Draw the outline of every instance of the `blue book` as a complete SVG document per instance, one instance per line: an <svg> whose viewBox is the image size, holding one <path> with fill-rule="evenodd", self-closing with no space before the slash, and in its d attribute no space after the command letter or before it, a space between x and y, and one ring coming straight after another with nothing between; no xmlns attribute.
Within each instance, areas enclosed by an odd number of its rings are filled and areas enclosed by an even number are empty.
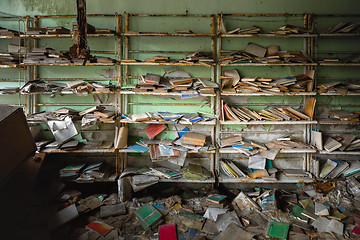
<svg viewBox="0 0 360 240"><path fill-rule="evenodd" d="M129 146L128 148L135 151L140 152L144 152L148 151L148 148L145 147L138 144L134 144L136 145Z"/></svg>
<svg viewBox="0 0 360 240"><path fill-rule="evenodd" d="M246 149L251 149L249 150L253 149L253 147L244 145L234 145L231 147Z"/></svg>

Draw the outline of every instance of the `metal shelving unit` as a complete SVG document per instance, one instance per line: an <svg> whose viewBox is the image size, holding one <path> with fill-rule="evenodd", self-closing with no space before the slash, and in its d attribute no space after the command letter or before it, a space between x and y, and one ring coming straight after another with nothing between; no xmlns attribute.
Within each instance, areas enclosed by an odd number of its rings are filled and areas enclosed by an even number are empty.
<svg viewBox="0 0 360 240"><path fill-rule="evenodd" d="M155 71L173 69L196 72L197 71L208 72L205 79L215 81L215 75L216 63L193 63L184 61L181 58L200 49L190 50L186 43L190 44L201 39L203 42L201 47L211 52L213 59L215 59L215 15L197 15L189 14L185 15L169 14L133 14L125 13L123 23L124 31L122 35L124 39L123 58L120 64L123 68L122 85L133 83L138 76L133 76L138 74L154 73L148 71ZM177 108L177 112L192 112L195 110L182 110L186 108L198 109L201 105L209 109L209 114L215 115L215 100L216 94L200 94L195 100L185 99L180 99L182 95L180 92L169 92L165 93L149 92L137 92L126 90L119 90L122 97L122 114L129 114L137 112L135 108L142 109L149 105L159 109L165 109L171 112L168 108ZM155 122L151 121L139 122L128 121L124 119L119 122L129 127L129 136L136 133L130 129L140 124L149 124L153 123L164 124L168 124L173 127L164 133L176 133L177 126L190 126L192 131L203 133L210 137L210 146L214 146L215 128L216 120L206 121L202 121L195 124L191 124L181 121L176 124L167 122ZM215 177L213 173L215 150L196 152L188 151L189 154L200 155L206 155L205 165L200 164L212 173L211 178L205 181L196 181L187 179L165 180L161 182L208 183L215 183ZM179 28L190 28L196 33L181 34L183 33L171 33L177 29L170 28L166 23L175 19L184 23ZM147 56L155 56L158 55L171 57L170 61L166 62L150 62L145 60ZM132 160L125 154L124 168L132 165ZM193 156L188 155L185 163L193 161ZM195 21L199 21L202 28L194 25ZM156 96L161 102L151 102ZM200 99L202 98L209 99L204 104ZM145 21L152 21L151 26ZM146 161L147 164L152 164L150 160ZM141 23L143 24L145 28L141 29ZM160 44L165 44L170 45L165 47ZM142 156L145 160L147 156ZM192 76L197 78L200 76ZM166 98L174 98L169 100Z"/></svg>
<svg viewBox="0 0 360 240"><path fill-rule="evenodd" d="M256 43L262 41L263 44L274 43L273 40L280 41L301 41L299 46L306 54L311 55L311 47L312 39L318 35L314 33L298 34L277 34L267 33L245 34L233 34L223 33L224 29L222 25L228 27L245 29L254 25L258 25L264 27L264 31L275 30L269 28L272 22L278 22L279 26L295 22L308 30L308 14L218 14L217 52L218 60L223 53L234 51L229 43L231 41L236 41L237 45L255 41ZM296 138L308 144L309 142L308 130L312 124L317 124L316 120L302 121L232 121L227 120L223 121L219 121L217 127L217 142L223 137L230 136L233 134L240 135L246 139L248 136L252 140L257 140L261 142L265 139L269 139L269 130L255 130L262 126L272 126L275 130L275 134L279 135L279 128L283 128L283 134L291 135L292 130ZM270 102L272 96L281 97L301 97L304 104L306 97L316 95L316 91L308 92L269 93L265 92L243 93L220 91L217 98L232 100L230 105L234 106L239 105L249 107L257 107L269 105L281 106L281 103L274 103ZM278 181L272 181L260 179L252 179L224 177L219 164L220 158L229 157L224 159L235 159L239 156L246 156L235 149L227 149L219 148L217 156L216 169L218 173L220 183L285 183L312 182L312 178L289 178L279 174ZM241 69L253 67L262 70L257 72L260 76L268 71L273 71L272 67L282 70L283 68L292 69L296 68L306 70L312 69L318 65L317 62L305 63L223 63L219 62L217 66L217 83L221 84L223 68L236 68L241 73ZM278 153L285 154L292 154L291 158L298 159L303 170L308 171L307 163L309 162L310 154L316 153L316 149L283 149ZM249 104L245 100L256 97L261 98L263 103ZM253 128L255 131L237 131L235 126ZM220 114L220 103L218 99L217 108L217 113ZM288 168L300 168L294 165ZM278 164L278 168L282 168L281 164ZM290 106L295 104L283 104ZM275 159L273 164L277 165ZM262 67L267 67L264 71ZM229 130L223 130L229 128L233 130ZM267 96L271 98L266 100ZM301 107L301 103L297 105Z"/></svg>

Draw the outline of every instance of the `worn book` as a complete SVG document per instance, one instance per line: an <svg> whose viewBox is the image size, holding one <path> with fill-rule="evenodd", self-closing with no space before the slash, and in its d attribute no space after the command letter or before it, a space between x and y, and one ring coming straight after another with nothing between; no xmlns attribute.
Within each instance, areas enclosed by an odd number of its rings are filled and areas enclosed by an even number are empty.
<svg viewBox="0 0 360 240"><path fill-rule="evenodd" d="M321 170L320 173L320 178L326 178L338 165L338 163L337 162L332 160L333 159L327 159L327 162L323 165Z"/></svg>
<svg viewBox="0 0 360 240"><path fill-rule="evenodd" d="M315 110L316 98L314 97L307 97L305 100L304 108L304 112L309 118L311 120L313 119L314 111Z"/></svg>
<svg viewBox="0 0 360 240"><path fill-rule="evenodd" d="M166 129L166 125L162 124L152 124L148 125L145 129L145 131L149 139L153 139L155 137L159 134Z"/></svg>
<svg viewBox="0 0 360 240"><path fill-rule="evenodd" d="M206 200L214 203L219 204L225 201L227 197L226 195L216 194L215 194L208 196L206 199Z"/></svg>
<svg viewBox="0 0 360 240"><path fill-rule="evenodd" d="M204 146L206 139L206 135L198 133L189 132L185 132L182 138L182 142L185 144L187 144L199 146Z"/></svg>
<svg viewBox="0 0 360 240"><path fill-rule="evenodd" d="M176 228L174 223L168 223L170 224L160 225L159 228L159 240L177 240L177 233Z"/></svg>
<svg viewBox="0 0 360 240"><path fill-rule="evenodd" d="M349 112L345 110L333 110L329 112L331 116L338 119L342 121L359 121L357 114Z"/></svg>
<svg viewBox="0 0 360 240"><path fill-rule="evenodd" d="M333 161L337 163L337 167L332 171L328 174L327 178L332 179L334 179L341 175L344 171L346 171L349 167L350 166L348 162L342 161L335 159L330 159Z"/></svg>
<svg viewBox="0 0 360 240"><path fill-rule="evenodd" d="M135 211L135 215L137 219L140 223L142 227L146 230L150 228L154 229L158 226L163 222L162 218L162 214L157 210L150 204L145 204L140 208Z"/></svg>
<svg viewBox="0 0 360 240"><path fill-rule="evenodd" d="M265 48L253 43L249 43L245 49L245 53L246 52L258 57L265 57L265 56L267 52L267 48Z"/></svg>
<svg viewBox="0 0 360 240"><path fill-rule="evenodd" d="M136 113L131 115L131 119L134 121L146 121L150 119L152 117L148 114L150 113L143 112L145 113Z"/></svg>
<svg viewBox="0 0 360 240"><path fill-rule="evenodd" d="M324 149L329 152L331 152L341 147L342 145L342 144L331 137L328 137L325 142L324 145Z"/></svg>

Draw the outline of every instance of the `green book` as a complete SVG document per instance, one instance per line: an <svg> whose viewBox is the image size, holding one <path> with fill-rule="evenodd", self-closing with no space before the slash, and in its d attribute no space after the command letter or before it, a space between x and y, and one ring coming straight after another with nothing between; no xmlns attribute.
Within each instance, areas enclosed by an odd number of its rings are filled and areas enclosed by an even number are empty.
<svg viewBox="0 0 360 240"><path fill-rule="evenodd" d="M218 203L218 204L225 200L227 197L226 195L214 194L212 195L210 195L206 200L211 202Z"/></svg>
<svg viewBox="0 0 360 240"><path fill-rule="evenodd" d="M273 221L274 222L271 222L267 235L269 237L273 237L283 239L287 239L287 237L289 229L289 223L285 223Z"/></svg>
<svg viewBox="0 0 360 240"><path fill-rule="evenodd" d="M303 220L308 221L308 217L307 217L303 215L302 216L302 212L304 212L304 209L301 207L297 205L294 205L292 212L292 215L290 216L294 217L299 218Z"/></svg>
<svg viewBox="0 0 360 240"><path fill-rule="evenodd" d="M139 209L135 212L136 217L144 229L146 230L149 228L155 229L162 221L162 214L157 210L150 204L145 204Z"/></svg>

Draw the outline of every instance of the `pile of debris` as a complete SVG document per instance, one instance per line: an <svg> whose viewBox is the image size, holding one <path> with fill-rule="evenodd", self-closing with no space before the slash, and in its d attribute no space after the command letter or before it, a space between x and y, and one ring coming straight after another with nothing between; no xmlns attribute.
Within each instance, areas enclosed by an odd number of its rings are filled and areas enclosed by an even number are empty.
<svg viewBox="0 0 360 240"><path fill-rule="evenodd" d="M352 177L344 181L330 181L307 185L299 184L296 193L278 189L271 189L255 188L253 192L245 192L237 190L224 194L216 190L182 190L178 188L155 190L149 195L144 191L139 191L136 196L118 194L97 194L89 196L83 196L78 190L69 190L62 193L59 199L60 211L49 217L47 221L49 229L55 233L72 226L69 236L73 239L199 239L215 239L219 240L242 239L246 240L271 238L282 239L358 239L360 234L360 184L356 178ZM59 216L68 216L60 219Z"/></svg>

